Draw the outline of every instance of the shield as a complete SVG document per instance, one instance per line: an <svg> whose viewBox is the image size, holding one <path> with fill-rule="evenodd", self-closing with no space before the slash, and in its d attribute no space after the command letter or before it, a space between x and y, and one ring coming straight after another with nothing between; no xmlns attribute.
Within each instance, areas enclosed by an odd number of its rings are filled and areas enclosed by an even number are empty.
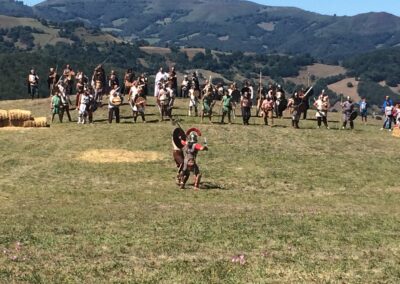
<svg viewBox="0 0 400 284"><path fill-rule="evenodd" d="M143 107L146 106L146 100L142 97L140 96L136 99L135 104L138 105L142 105Z"/></svg>
<svg viewBox="0 0 400 284"><path fill-rule="evenodd" d="M202 134L200 130L196 128L190 128L190 129L186 131L186 136L189 136L191 132L195 132L198 136L202 136Z"/></svg>
<svg viewBox="0 0 400 284"><path fill-rule="evenodd" d="M122 104L122 101L120 97L118 96L112 99L112 103L116 106L118 106Z"/></svg>
<svg viewBox="0 0 400 284"><path fill-rule="evenodd" d="M358 112L357 111L353 111L350 115L350 121L352 121L356 119L358 115Z"/></svg>
<svg viewBox="0 0 400 284"><path fill-rule="evenodd" d="M175 128L172 135L174 144L177 148L181 149L185 146L183 144L182 146L181 140L187 141L186 140L186 135L184 131L180 128Z"/></svg>

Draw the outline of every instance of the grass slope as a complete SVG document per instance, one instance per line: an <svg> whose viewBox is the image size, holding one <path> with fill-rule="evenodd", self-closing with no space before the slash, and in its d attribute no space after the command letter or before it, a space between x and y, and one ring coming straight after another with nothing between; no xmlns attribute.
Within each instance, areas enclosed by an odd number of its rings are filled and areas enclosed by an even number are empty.
<svg viewBox="0 0 400 284"><path fill-rule="evenodd" d="M378 132L376 124L358 126L355 131L316 130L314 121L302 122L303 129L292 130L287 119L276 122L282 127L227 125L198 125L196 120L184 117L183 127L199 126L209 141L210 151L199 155L199 164L204 173L203 188L200 192L178 190L174 183L175 168L170 156L170 134L173 127L168 123L132 124L127 117L118 125L98 121L93 125L79 126L75 123L53 124L51 128L11 131L0 130L0 216L0 248L6 252L0 254L0 282L57 283L139 282L144 283L277 283L312 282L371 283L375 282L396 283L400 280L399 210L400 190L394 162L400 158L397 150L399 141L385 132ZM110 149L157 151L166 156L161 162L108 164L93 164L76 160L83 150ZM36 116L48 114L48 101L0 101L0 109L20 108L31 109ZM231 257L243 253L247 262L243 265L231 263ZM178 113L185 113L186 103L178 102ZM107 117L103 112L95 115L98 120ZM129 114L128 107L124 106L123 117ZM148 107L148 113L155 113L154 107ZM155 120L158 116L152 115L147 120Z"/></svg>

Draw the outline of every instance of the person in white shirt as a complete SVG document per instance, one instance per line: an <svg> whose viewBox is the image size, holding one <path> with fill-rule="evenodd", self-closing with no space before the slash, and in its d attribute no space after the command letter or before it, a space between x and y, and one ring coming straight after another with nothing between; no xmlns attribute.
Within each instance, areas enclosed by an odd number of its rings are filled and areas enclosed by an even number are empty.
<svg viewBox="0 0 400 284"><path fill-rule="evenodd" d="M157 97L159 90L159 83L161 83L163 81L167 80L169 74L164 72L162 67L161 67L156 75L155 80L155 85L154 96Z"/></svg>

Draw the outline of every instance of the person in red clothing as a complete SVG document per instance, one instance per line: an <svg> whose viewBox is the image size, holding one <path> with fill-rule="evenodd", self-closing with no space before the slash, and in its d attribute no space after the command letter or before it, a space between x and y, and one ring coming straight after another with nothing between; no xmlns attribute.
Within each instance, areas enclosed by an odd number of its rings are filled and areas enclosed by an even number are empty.
<svg viewBox="0 0 400 284"><path fill-rule="evenodd" d="M194 184L195 190L198 190L201 179L201 173L198 166L196 162L196 158L199 151L207 151L208 149L207 143L205 141L204 146L198 143L198 135L195 131L191 131L188 137L187 141L183 140L181 142L184 146L183 150L184 154L184 160L183 167L181 172L180 181L180 188L183 189L185 188L185 185L190 176L190 172L194 172L195 180Z"/></svg>

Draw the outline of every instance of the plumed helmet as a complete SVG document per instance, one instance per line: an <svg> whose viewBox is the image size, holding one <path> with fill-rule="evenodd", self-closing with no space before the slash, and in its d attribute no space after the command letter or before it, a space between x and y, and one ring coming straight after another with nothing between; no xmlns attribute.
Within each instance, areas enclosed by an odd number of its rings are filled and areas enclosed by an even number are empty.
<svg viewBox="0 0 400 284"><path fill-rule="evenodd" d="M191 131L193 132L190 132L189 137L189 143L197 143L198 139L198 136L196 132L195 131Z"/></svg>

